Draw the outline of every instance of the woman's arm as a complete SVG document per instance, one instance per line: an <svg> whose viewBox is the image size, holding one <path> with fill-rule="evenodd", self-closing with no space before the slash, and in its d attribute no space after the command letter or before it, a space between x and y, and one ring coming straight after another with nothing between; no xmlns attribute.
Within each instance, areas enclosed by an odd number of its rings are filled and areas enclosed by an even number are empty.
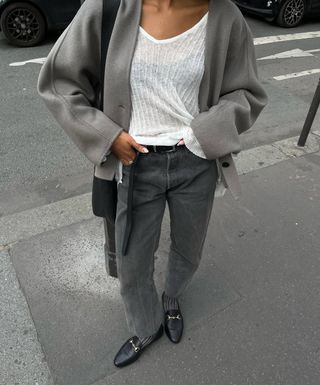
<svg viewBox="0 0 320 385"><path fill-rule="evenodd" d="M267 105L268 99L267 95L258 77L257 66L254 48L253 37L250 29L242 14L232 26L220 96L218 103L214 105L207 111L202 112L193 119L190 125L204 152L209 159L217 158L232 153L237 153L241 151L241 146L239 135L250 128L254 123L264 107Z"/></svg>
<svg viewBox="0 0 320 385"><path fill-rule="evenodd" d="M102 12L102 0L86 0L80 8L72 21L56 41L40 71L37 87L37 91L56 120L87 158L96 165L101 165L104 159L105 154L109 152L113 142L122 131L121 127L106 116L103 112L96 108L97 94L100 72L100 47Z"/></svg>

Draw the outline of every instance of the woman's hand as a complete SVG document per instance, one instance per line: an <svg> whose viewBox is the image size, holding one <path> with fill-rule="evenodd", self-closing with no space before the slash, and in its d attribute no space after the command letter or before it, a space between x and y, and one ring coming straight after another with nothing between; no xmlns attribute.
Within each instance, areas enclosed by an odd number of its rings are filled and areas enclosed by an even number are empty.
<svg viewBox="0 0 320 385"><path fill-rule="evenodd" d="M145 153L149 152L147 148L137 143L131 135L123 131L114 141L111 147L111 150L121 162L125 165L130 165L134 160L136 156L136 151L140 152Z"/></svg>

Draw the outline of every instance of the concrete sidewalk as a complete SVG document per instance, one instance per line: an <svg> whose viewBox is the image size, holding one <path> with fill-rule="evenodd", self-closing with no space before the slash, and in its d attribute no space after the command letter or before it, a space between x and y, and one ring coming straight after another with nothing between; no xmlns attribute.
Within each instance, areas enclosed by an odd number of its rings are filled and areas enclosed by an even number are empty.
<svg viewBox="0 0 320 385"><path fill-rule="evenodd" d="M113 358L122 343L129 337L117 279L108 276L105 272L103 248L103 225L100 219L92 216L67 224L62 213L61 226L53 229L49 226L40 232L24 226L23 236L7 241L1 252L1 350L2 371L0 385L89 385L156 384L255 385L318 385L320 376L320 328L319 324L320 264L319 254L320 244L319 204L320 192L320 151L294 157L242 174L240 178L243 195L240 201L234 201L228 191L223 198L216 199L200 267L181 301L185 324L184 337L178 345L172 344L165 335L143 353L139 360L127 367L118 370L113 364ZM167 210L163 222L160 246L156 254L155 279L159 295L163 286L169 240L169 219ZM84 205L79 201L79 211Z"/></svg>

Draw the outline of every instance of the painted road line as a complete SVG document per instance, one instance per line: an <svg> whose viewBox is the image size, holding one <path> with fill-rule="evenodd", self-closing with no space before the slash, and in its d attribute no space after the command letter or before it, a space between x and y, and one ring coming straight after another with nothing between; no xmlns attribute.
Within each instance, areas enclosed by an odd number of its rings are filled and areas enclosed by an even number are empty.
<svg viewBox="0 0 320 385"><path fill-rule="evenodd" d="M49 231L83 221L92 219L94 216L92 212L91 199L91 192L63 200L0 218L0 245L10 245L18 241ZM269 166L288 159L301 156L310 153L318 152L320 149L320 132L311 132L304 147L297 146L298 136L278 141L268 145L265 145L242 151L234 158L235 164L239 174L240 175Z"/></svg>
<svg viewBox="0 0 320 385"><path fill-rule="evenodd" d="M295 49L291 50L282 52L272 55L256 59L259 60L268 60L281 59L299 57L314 57L314 55L309 52L311 51L305 51L301 49Z"/></svg>
<svg viewBox="0 0 320 385"><path fill-rule="evenodd" d="M40 64L44 64L46 57L42 57L44 58L39 58L31 59L26 61L16 62L10 63L9 66L22 66L29 63Z"/></svg>
<svg viewBox="0 0 320 385"><path fill-rule="evenodd" d="M273 77L274 79L279 81L289 79L298 77L311 75L316 73L320 73L320 69L310 69L312 70L307 70L299 72L291 73L283 75Z"/></svg>
<svg viewBox="0 0 320 385"><path fill-rule="evenodd" d="M288 41L301 40L305 39L318 38L320 37L320 31L312 31L314 32L310 32L296 33L279 35L254 38L254 44L257 45L276 43Z"/></svg>

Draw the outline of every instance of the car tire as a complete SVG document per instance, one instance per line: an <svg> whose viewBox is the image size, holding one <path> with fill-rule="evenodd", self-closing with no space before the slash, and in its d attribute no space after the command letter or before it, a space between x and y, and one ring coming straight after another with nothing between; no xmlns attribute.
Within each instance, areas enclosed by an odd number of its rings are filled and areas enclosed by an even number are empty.
<svg viewBox="0 0 320 385"><path fill-rule="evenodd" d="M271 17L264 17L264 20L270 23L274 23L276 19L274 16L269 16Z"/></svg>
<svg viewBox="0 0 320 385"><path fill-rule="evenodd" d="M12 3L6 7L2 13L0 21L1 28L5 36L10 44L21 47L29 47L38 45L45 37L47 30L46 22L44 17L38 9L30 4L21 2Z"/></svg>
<svg viewBox="0 0 320 385"><path fill-rule="evenodd" d="M282 6L276 19L276 22L279 26L289 28L298 26L302 21L306 13L306 0L285 0Z"/></svg>

